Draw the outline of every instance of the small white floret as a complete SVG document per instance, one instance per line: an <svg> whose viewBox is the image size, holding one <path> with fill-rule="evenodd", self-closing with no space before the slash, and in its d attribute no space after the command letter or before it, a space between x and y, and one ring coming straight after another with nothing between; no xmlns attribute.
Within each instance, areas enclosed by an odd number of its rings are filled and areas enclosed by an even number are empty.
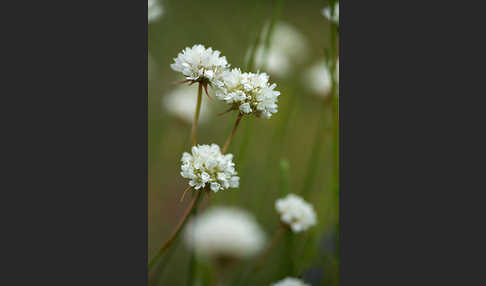
<svg viewBox="0 0 486 286"><path fill-rule="evenodd" d="M306 230L317 223L316 215L314 210L312 206L300 197L294 194L288 194L285 198L279 199L275 202L275 207L280 216L281 221L289 226L293 232L298 233Z"/></svg>
<svg viewBox="0 0 486 286"><path fill-rule="evenodd" d="M201 257L207 259L229 258L236 259L240 259L250 257L255 255L263 248L265 241L265 235L253 216L245 211L239 209L226 207L215 207L198 216L189 222L186 231L185 240L189 247L194 248L197 254Z"/></svg>

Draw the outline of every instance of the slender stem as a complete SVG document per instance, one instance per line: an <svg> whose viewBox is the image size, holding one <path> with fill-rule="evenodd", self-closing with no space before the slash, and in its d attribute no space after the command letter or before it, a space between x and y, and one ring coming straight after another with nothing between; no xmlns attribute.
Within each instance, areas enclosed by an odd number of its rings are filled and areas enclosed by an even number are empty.
<svg viewBox="0 0 486 286"><path fill-rule="evenodd" d="M185 224L192 211L197 205L200 200L199 199L201 195L201 191L197 191L195 196L186 210L184 215L177 226L170 236L161 248L154 257L153 257L148 266L148 270L150 271L153 265L171 244L177 236Z"/></svg>
<svg viewBox="0 0 486 286"><path fill-rule="evenodd" d="M198 88L197 103L193 121L191 132L191 142L192 146L195 146L196 144L196 132L198 120L200 112L202 97L202 85L203 84L199 83Z"/></svg>
<svg viewBox="0 0 486 286"><path fill-rule="evenodd" d="M337 79L338 77L336 70L337 64L337 60L339 56L339 40L338 25L332 22L331 23L330 27L331 59L331 67L330 71L331 77L331 91L333 115L333 144L332 148L333 154L333 162L332 191L335 209L334 214L337 220L336 227L339 230L339 176L339 110L339 84ZM339 231L336 232L337 247L336 256L339 260ZM333 14L337 12L334 9L335 0L333 3L332 10Z"/></svg>
<svg viewBox="0 0 486 286"><path fill-rule="evenodd" d="M274 235L270 243L265 250L255 268L255 272L261 270L264 264L266 259L270 253L273 248L277 243L280 239L283 233L285 232L286 228L281 225L280 225L274 234Z"/></svg>
<svg viewBox="0 0 486 286"><path fill-rule="evenodd" d="M267 34L265 35L263 53L263 63L261 67L261 68L265 69L268 59L268 55L271 47L270 46L271 41L275 25L278 21L282 12L285 0L278 0L275 7L274 6L273 15L267 31Z"/></svg>
<svg viewBox="0 0 486 286"><path fill-rule="evenodd" d="M196 260L195 253L194 249L191 249L190 254L190 258L188 270L188 277L187 284L188 286L192 286L193 285L196 272ZM195 217L197 214L197 207L196 207L192 210L192 213Z"/></svg>
<svg viewBox="0 0 486 286"><path fill-rule="evenodd" d="M241 119L243 115L239 112L235 123L230 135L229 136L226 141L222 151L222 153L225 153L227 150L235 133Z"/></svg>

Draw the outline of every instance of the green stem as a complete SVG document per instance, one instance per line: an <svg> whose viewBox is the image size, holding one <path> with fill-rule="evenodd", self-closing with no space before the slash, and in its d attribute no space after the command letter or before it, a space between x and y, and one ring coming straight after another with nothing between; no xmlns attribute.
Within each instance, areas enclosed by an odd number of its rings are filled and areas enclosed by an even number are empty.
<svg viewBox="0 0 486 286"><path fill-rule="evenodd" d="M223 154L226 153L227 149L228 149L232 139L236 131L240 121L243 115L241 112L238 112L238 115L233 128L225 143L224 148L223 146L222 152Z"/></svg>
<svg viewBox="0 0 486 286"><path fill-rule="evenodd" d="M192 146L195 146L197 141L196 140L196 132L198 120L200 112L201 105L202 99L202 85L203 84L199 83L198 88L197 103L193 121L191 132L191 142Z"/></svg>
<svg viewBox="0 0 486 286"><path fill-rule="evenodd" d="M191 249L190 252L190 257L188 273L188 277L187 284L188 286L192 286L194 284L194 280L196 269L196 260L195 253L194 249ZM191 212L193 216L196 216L197 214L197 207L195 207Z"/></svg>
<svg viewBox="0 0 486 286"><path fill-rule="evenodd" d="M325 122L324 117L325 119L325 112L321 110L320 118L318 122L318 126L311 151L308 164L306 176L304 182L303 188L301 194L306 199L312 188L315 176L316 175L319 161L320 152L322 144L324 132Z"/></svg>
<svg viewBox="0 0 486 286"><path fill-rule="evenodd" d="M281 159L280 162L280 196L283 197L290 193L289 165L289 161L286 159Z"/></svg>
<svg viewBox="0 0 486 286"><path fill-rule="evenodd" d="M280 16L283 9L284 4L284 0L279 0L276 5L269 27L265 36L263 52L262 64L261 68L264 70L268 60L268 54L270 49L271 37L273 33L274 27Z"/></svg>
<svg viewBox="0 0 486 286"><path fill-rule="evenodd" d="M339 48L339 43L338 24L331 22L330 27L330 42L331 46L330 50L331 56L330 64L331 84L331 91L333 115L333 143L332 147L333 155L333 160L332 192L333 200L335 208L334 216L336 219L336 239L337 243L336 250L337 270L339 267L339 182L340 178L339 171L339 118L339 87L336 70ZM332 1L331 11L334 15L334 5L335 1Z"/></svg>
<svg viewBox="0 0 486 286"><path fill-rule="evenodd" d="M263 267L267 258L269 255L271 251L280 239L287 229L280 224L278 228L275 232L273 237L271 241L268 245L263 254L261 255L259 260L255 267L255 272L256 272L260 271Z"/></svg>
<svg viewBox="0 0 486 286"><path fill-rule="evenodd" d="M148 271L150 272L151 269L155 263L161 256L169 247L180 232L187 221L188 218L192 212L194 208L197 208L197 206L200 200L202 190L198 190L200 191L196 191L196 195L195 196L191 202L184 215L175 229L167 240L161 248L157 253L151 260L148 265Z"/></svg>

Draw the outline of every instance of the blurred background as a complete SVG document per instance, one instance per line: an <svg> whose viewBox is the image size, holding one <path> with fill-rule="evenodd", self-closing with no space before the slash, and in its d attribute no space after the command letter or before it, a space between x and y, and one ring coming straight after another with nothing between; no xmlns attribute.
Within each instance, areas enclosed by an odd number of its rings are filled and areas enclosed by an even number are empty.
<svg viewBox="0 0 486 286"><path fill-rule="evenodd" d="M286 192L297 193L313 205L318 217L318 225L292 238L293 247L290 255L284 251L284 242L278 243L269 255L264 271L253 276L245 272L254 261L245 261L231 273L235 285L267 285L290 275L282 270L282 263L292 263L292 276L301 277L312 285L338 285L338 201L336 193L332 191L333 177L333 133L329 75L324 64L325 52L329 47L329 22L322 13L329 1L284 1L281 7L278 1L265 0L225 1L154 0L149 10L148 42L149 58L148 130L149 156L148 200L149 214L148 250L150 259L168 237L184 213L189 201L178 202L188 182L180 176L180 161L183 151L190 151L189 137L197 90L197 84L191 87L171 84L182 79L181 74L169 69L174 57L186 47L200 44L219 50L233 67L247 68L251 49L255 47L253 70L266 71L281 93L279 100L279 112L270 119L244 117L227 153L234 153L234 161L241 180L239 189L224 191L212 195L210 201L205 198L199 208L200 213L210 205L231 205L252 212L270 239L280 222L273 203ZM225 110L225 104L203 96L203 107L198 128L198 143L223 145L236 119L236 113L217 114ZM186 276L190 254L183 241L179 238L169 250L170 260L151 275L151 285L187 285ZM273 28L266 57L262 47L271 20L276 14L278 18Z"/></svg>

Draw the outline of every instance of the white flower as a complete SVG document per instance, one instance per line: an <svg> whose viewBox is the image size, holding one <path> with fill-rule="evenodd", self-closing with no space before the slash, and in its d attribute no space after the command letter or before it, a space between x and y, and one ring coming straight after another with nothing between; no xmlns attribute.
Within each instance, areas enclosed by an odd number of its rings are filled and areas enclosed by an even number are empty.
<svg viewBox="0 0 486 286"><path fill-rule="evenodd" d="M313 92L319 95L325 96L329 95L331 88L331 76L327 67L324 60L322 60L310 67L304 74L303 80L304 80L306 86Z"/></svg>
<svg viewBox="0 0 486 286"><path fill-rule="evenodd" d="M270 118L272 114L277 112L277 103L280 92L273 90L277 85L268 83L269 77L266 73L242 73L240 69L232 69L231 71L225 71L222 75L222 85L216 91L216 97L221 100L225 101L226 103L231 104L234 109L239 109L241 112L246 114L253 113L257 116L260 116L266 118Z"/></svg>
<svg viewBox="0 0 486 286"><path fill-rule="evenodd" d="M192 154L184 152L182 156L181 176L190 180L188 184L196 190L209 186L212 192L216 192L230 188L239 188L239 177L238 177L234 167L236 165L232 162L233 154L228 154L224 155L222 154L218 145L213 144L211 145L200 145L192 147Z"/></svg>
<svg viewBox="0 0 486 286"><path fill-rule="evenodd" d="M177 87L169 93L162 98L162 103L166 110L170 113L180 118L189 124L192 124L193 119L195 110L197 103L197 86L186 86L182 85ZM201 106L199 118L199 122L203 123L207 122L210 116L210 108L208 105L207 101L202 101Z"/></svg>
<svg viewBox="0 0 486 286"><path fill-rule="evenodd" d="M293 232L300 232L306 230L317 223L316 215L312 206L300 197L294 194L290 194L283 198L277 200L275 204L276 209L280 216L281 221L290 226Z"/></svg>
<svg viewBox="0 0 486 286"><path fill-rule="evenodd" d="M290 73L294 65L302 63L306 58L308 54L308 45L305 37L296 27L284 22L277 22L274 27L273 32L270 39L267 57L264 68L262 66L264 63L264 52L263 45L260 45L255 52L255 62L257 67L261 67L273 75L280 77L287 77ZM267 24L264 29L261 39L262 43L265 39L268 32L269 24Z"/></svg>
<svg viewBox="0 0 486 286"><path fill-rule="evenodd" d="M239 108L241 112L248 114L252 112L252 110L249 103L243 103L245 104L241 104Z"/></svg>
<svg viewBox="0 0 486 286"><path fill-rule="evenodd" d="M224 258L235 258L237 259L250 257L258 253L264 245L265 241L265 235L252 215L240 209L225 207L215 207L198 216L194 220L190 221L186 230L185 240L189 247L194 248L197 254L202 257L211 259Z"/></svg>
<svg viewBox="0 0 486 286"><path fill-rule="evenodd" d="M317 94L322 96L326 96L330 94L331 88L331 75L327 66L323 60L315 64L311 67L304 73L303 80L306 86L313 92ZM335 70L337 82L339 83L339 59L337 59L336 68Z"/></svg>
<svg viewBox="0 0 486 286"><path fill-rule="evenodd" d="M272 284L272 286L310 286L310 285L305 283L300 279L289 277L279 281L276 283Z"/></svg>
<svg viewBox="0 0 486 286"><path fill-rule="evenodd" d="M180 72L185 76L186 80L193 81L198 81L204 83L208 83L214 86L219 86L221 83L219 79L221 73L230 67L225 57L220 55L220 51L216 50L213 51L211 47L207 49L202 45L195 45L191 48L187 47L182 52L178 54L177 58L174 58L174 63L170 65L173 70Z"/></svg>
<svg viewBox="0 0 486 286"><path fill-rule="evenodd" d="M336 2L334 8L334 15L331 16L331 11L330 7L327 7L322 10L322 15L326 17L328 20L337 24L339 24L339 2Z"/></svg>
<svg viewBox="0 0 486 286"><path fill-rule="evenodd" d="M158 0L148 0L148 21L149 23L154 21L158 19L163 13L163 9L161 5L156 1Z"/></svg>

